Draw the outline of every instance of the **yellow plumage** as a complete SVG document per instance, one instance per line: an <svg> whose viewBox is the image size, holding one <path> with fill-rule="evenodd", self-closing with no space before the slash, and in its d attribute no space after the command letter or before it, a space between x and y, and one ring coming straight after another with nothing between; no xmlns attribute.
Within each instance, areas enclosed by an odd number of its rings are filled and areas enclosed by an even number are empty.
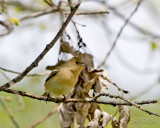
<svg viewBox="0 0 160 128"><path fill-rule="evenodd" d="M53 70L47 78L44 85L45 87L45 89L47 93L48 94L52 96L54 96L67 95L75 85L77 83L78 79L79 76L82 70L85 65L81 60L81 59L77 57L74 57L72 58L68 61L62 65Z"/></svg>

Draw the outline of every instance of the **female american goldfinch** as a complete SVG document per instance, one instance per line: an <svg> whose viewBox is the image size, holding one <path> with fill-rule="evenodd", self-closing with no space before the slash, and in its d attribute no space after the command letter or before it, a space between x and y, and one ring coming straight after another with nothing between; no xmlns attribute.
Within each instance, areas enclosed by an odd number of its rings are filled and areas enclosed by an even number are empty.
<svg viewBox="0 0 160 128"><path fill-rule="evenodd" d="M46 93L43 94L43 96L59 96L63 95L64 96L68 94L75 85L77 82L80 74L82 70L86 64L79 58L78 57L74 57L62 65L53 70L47 78L44 85L45 87Z"/></svg>

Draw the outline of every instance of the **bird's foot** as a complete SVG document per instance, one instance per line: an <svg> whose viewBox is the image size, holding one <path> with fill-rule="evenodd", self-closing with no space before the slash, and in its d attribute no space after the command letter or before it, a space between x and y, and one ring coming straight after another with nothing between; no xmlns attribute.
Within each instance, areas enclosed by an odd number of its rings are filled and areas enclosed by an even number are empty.
<svg viewBox="0 0 160 128"><path fill-rule="evenodd" d="M67 99L65 95L63 95L63 100L66 100Z"/></svg>
<svg viewBox="0 0 160 128"><path fill-rule="evenodd" d="M51 98L50 93L47 94L46 105L48 100L49 102L50 96Z"/></svg>

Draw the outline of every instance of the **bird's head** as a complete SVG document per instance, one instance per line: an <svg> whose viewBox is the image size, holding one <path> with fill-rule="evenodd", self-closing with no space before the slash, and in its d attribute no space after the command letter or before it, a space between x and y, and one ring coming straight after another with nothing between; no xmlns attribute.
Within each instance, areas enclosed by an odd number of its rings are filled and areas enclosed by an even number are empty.
<svg viewBox="0 0 160 128"><path fill-rule="evenodd" d="M67 63L67 64L69 67L71 71L75 72L80 73L82 69L86 66L86 62L85 64L81 59L77 57L74 57L70 59Z"/></svg>

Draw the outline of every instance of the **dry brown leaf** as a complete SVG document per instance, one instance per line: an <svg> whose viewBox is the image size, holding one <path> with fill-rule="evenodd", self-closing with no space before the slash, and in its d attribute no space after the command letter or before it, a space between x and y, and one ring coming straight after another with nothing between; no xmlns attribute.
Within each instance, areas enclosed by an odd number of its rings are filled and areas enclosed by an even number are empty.
<svg viewBox="0 0 160 128"><path fill-rule="evenodd" d="M75 116L76 121L78 125L83 126L84 126L85 120L88 114L89 109L91 105L88 103L78 103L76 104L75 105L76 109Z"/></svg>
<svg viewBox="0 0 160 128"><path fill-rule="evenodd" d="M92 103L90 109L89 110L90 120L94 118L94 113L96 109L100 109L100 108L99 104L96 103Z"/></svg>
<svg viewBox="0 0 160 128"><path fill-rule="evenodd" d="M83 62L85 62L87 65L87 67L92 68L94 67L93 60L93 56L89 54L85 53L82 53L79 55Z"/></svg>
<svg viewBox="0 0 160 128"><path fill-rule="evenodd" d="M115 128L127 128L128 124L130 120L130 111L128 107L123 105L119 105L119 114L120 112L119 121L118 123L116 117L112 117L112 127Z"/></svg>
<svg viewBox="0 0 160 128"><path fill-rule="evenodd" d="M119 128L119 121L118 123L116 117L113 116L111 117L112 121L112 128Z"/></svg>
<svg viewBox="0 0 160 128"><path fill-rule="evenodd" d="M99 128L100 126L99 125L99 121L101 118L101 111L98 109L96 109L94 113L94 118L89 122L88 127L91 128Z"/></svg>
<svg viewBox="0 0 160 128"><path fill-rule="evenodd" d="M95 108L94 114L94 118L89 122L88 127L91 128L105 128L111 119L111 117L108 113L104 112L100 111L102 110L96 109Z"/></svg>
<svg viewBox="0 0 160 128"><path fill-rule="evenodd" d="M120 112L119 121L119 127L122 128L127 128L128 124L130 120L130 111L128 107L123 105L120 105L119 108L119 114Z"/></svg>
<svg viewBox="0 0 160 128"><path fill-rule="evenodd" d="M59 106L58 111L59 118L60 120L61 128L71 127L71 126L73 122L73 118L74 120L73 116L73 112L71 108L69 108L73 105L69 104L65 104L61 103Z"/></svg>
<svg viewBox="0 0 160 128"><path fill-rule="evenodd" d="M103 118L102 125L101 127L104 128L106 127L111 119L111 117L108 113L104 112L102 112L103 117L102 120Z"/></svg>
<svg viewBox="0 0 160 128"><path fill-rule="evenodd" d="M103 71L99 71L101 72L97 72L94 74L98 76L98 78L96 82L95 88L94 88L96 93L106 93L107 89L108 90L110 83L107 81L110 79L107 73Z"/></svg>
<svg viewBox="0 0 160 128"><path fill-rule="evenodd" d="M75 53L76 50L71 46L70 45L68 42L63 42L62 44L61 42L60 52L63 52L73 54L71 55L76 56L76 51Z"/></svg>
<svg viewBox="0 0 160 128"><path fill-rule="evenodd" d="M58 67L65 63L66 62L62 60L60 61L55 65L51 66L47 66L46 69L49 70L53 70Z"/></svg>
<svg viewBox="0 0 160 128"><path fill-rule="evenodd" d="M84 83L84 92L89 92L90 89L91 91L92 86L97 82L95 81L99 78L96 76L88 82Z"/></svg>

